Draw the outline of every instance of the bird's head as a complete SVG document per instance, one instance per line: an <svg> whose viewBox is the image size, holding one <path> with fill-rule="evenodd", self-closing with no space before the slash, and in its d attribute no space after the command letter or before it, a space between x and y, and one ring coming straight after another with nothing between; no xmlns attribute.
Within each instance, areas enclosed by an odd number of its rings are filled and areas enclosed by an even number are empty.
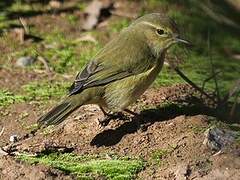
<svg viewBox="0 0 240 180"><path fill-rule="evenodd" d="M152 13L154 14L148 14L139 18L132 23L131 27L134 28L136 33L138 32L143 39L148 45L155 56L158 57L170 47L174 44L179 43L190 44L189 42L181 38L180 37L178 28L175 22L171 19L163 15L156 13Z"/></svg>

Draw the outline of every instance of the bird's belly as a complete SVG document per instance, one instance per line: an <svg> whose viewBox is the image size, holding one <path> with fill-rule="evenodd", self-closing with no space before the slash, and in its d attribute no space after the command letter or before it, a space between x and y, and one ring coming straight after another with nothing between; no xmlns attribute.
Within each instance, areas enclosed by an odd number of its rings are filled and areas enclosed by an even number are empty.
<svg viewBox="0 0 240 180"><path fill-rule="evenodd" d="M155 79L158 74L159 70L153 73L153 69L150 70L145 72L137 75L135 76L131 76L127 78L114 82L106 86L105 94L104 98L108 108L112 111L121 111L134 102L141 96L152 83Z"/></svg>

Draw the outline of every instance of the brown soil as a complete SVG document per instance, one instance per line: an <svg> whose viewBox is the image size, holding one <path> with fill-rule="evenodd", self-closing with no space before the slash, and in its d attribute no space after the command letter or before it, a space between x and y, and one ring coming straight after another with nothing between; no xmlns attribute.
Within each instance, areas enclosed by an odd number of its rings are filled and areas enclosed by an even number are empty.
<svg viewBox="0 0 240 180"><path fill-rule="evenodd" d="M151 164L137 176L141 179L208 179L213 176L216 179L223 178L236 179L239 175L240 162L239 153L236 148L213 157L214 152L210 151L203 143L205 137L203 131L197 131L196 128L201 129L206 129L209 125L209 121L210 117L206 115L197 115L187 116L173 111L164 113L161 108L149 111L142 111L139 116L135 117L128 116L125 120L121 119L112 120L105 128L101 128L97 123L103 116L98 107L94 105L88 105L81 108L73 114L62 124L52 129L48 133L41 131L37 132L36 136L30 138L23 141L17 146L17 150L21 152L36 153L48 151L56 151L63 148L68 151L83 155L90 154L112 153L124 156L124 155L137 157L141 157ZM63 175L57 171L52 172L52 170L41 166L32 166L21 163L9 157L4 157L2 161L8 161L10 167L1 165L2 174L5 178L4 172L8 172L10 178L31 177L31 173L27 172L31 171L42 174L41 177L62 178ZM32 113L23 121L29 125L36 120L37 116L33 105L26 105L21 104L11 107L12 116L8 117L2 125L6 128L1 140L1 145L6 145L10 136L13 132L18 135L23 135L28 132L17 120L16 116L19 111L27 110ZM169 89L174 90L175 95L183 95L190 90L184 86L180 89L178 84L177 86L157 89L152 89L146 92L141 99L133 108L137 110L139 104L147 104L156 105L165 99L163 95ZM159 164L152 160L153 153L159 150L166 150L170 151L162 158L162 163ZM10 170L16 166L15 174ZM69 175L63 178L71 178ZM185 87L185 91L181 90ZM23 172L23 177L20 172Z"/></svg>
<svg viewBox="0 0 240 180"><path fill-rule="evenodd" d="M30 165L17 161L10 157L0 157L0 169L1 171L0 175L0 179L11 180L15 179L19 179L24 180L22 179L36 180L40 180L47 179L45 180L59 179L61 180L74 179L74 177L65 174L58 170L45 167L41 165Z"/></svg>

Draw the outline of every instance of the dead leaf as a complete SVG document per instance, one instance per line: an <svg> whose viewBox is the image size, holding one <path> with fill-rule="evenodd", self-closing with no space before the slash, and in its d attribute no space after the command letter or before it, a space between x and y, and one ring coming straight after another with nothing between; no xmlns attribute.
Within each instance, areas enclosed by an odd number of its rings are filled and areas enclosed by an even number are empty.
<svg viewBox="0 0 240 180"><path fill-rule="evenodd" d="M113 2L109 0L94 0L87 6L84 12L85 20L82 26L83 29L86 30L90 30L96 27L98 23L99 23L111 15L111 11L113 8Z"/></svg>
<svg viewBox="0 0 240 180"><path fill-rule="evenodd" d="M62 5L60 1L55 0L51 0L49 3L49 6L54 9L59 9L61 6Z"/></svg>

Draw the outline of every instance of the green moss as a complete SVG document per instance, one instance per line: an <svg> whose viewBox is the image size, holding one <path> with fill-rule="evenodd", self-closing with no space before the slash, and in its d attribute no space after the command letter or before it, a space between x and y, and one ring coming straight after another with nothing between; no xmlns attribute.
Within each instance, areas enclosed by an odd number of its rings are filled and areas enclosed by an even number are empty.
<svg viewBox="0 0 240 180"><path fill-rule="evenodd" d="M80 42L75 40L67 39L65 35L57 30L56 31L46 37L46 43L54 47L45 50L41 53L49 60L50 67L52 67L55 72L60 73L70 73L74 72L74 74L82 68L87 62L91 60L100 48L101 46L98 44L96 44L88 42Z"/></svg>
<svg viewBox="0 0 240 180"><path fill-rule="evenodd" d="M67 90L71 83L59 81L58 83L57 79L55 82L50 83L45 81L41 82L32 82L28 84L22 86L21 90L16 94L13 93L7 90L0 90L0 107L6 107L12 104L21 102L37 100L38 101L42 101L50 99L54 99L62 97L66 94L67 94Z"/></svg>
<svg viewBox="0 0 240 180"><path fill-rule="evenodd" d="M158 76L157 79L156 79L154 84L156 87L161 86L168 86L176 83L180 83L184 81L174 72L174 71L169 68L165 66L164 66L161 72Z"/></svg>
<svg viewBox="0 0 240 180"><path fill-rule="evenodd" d="M238 131L240 134L240 125L238 124L230 124L228 125L230 129L234 131Z"/></svg>
<svg viewBox="0 0 240 180"><path fill-rule="evenodd" d="M59 73L64 73L67 69L67 68L71 67L74 61L76 61L76 54L74 53L74 49L71 47L66 47L62 49L54 49L52 52L55 54L56 58L54 61L51 61L51 66L55 69L53 70Z"/></svg>
<svg viewBox="0 0 240 180"><path fill-rule="evenodd" d="M79 20L78 16L71 14L67 16L66 17L66 18L71 25L75 25L78 20Z"/></svg>
<svg viewBox="0 0 240 180"><path fill-rule="evenodd" d="M124 28L129 26L130 22L130 20L126 19L122 19L117 21L111 22L109 29L110 31L115 33L119 32Z"/></svg>
<svg viewBox="0 0 240 180"><path fill-rule="evenodd" d="M53 153L48 155L40 155L36 157L23 156L19 156L19 159L32 163L36 164L37 163L45 164L69 173L76 174L79 179L86 178L91 178L99 176L103 176L109 179L133 179L139 171L143 170L144 164L142 160L134 159L130 159L126 160L122 159L115 159L109 160L102 157L96 156L78 156L70 153L61 154Z"/></svg>
<svg viewBox="0 0 240 180"><path fill-rule="evenodd" d="M25 129L29 131L34 131L38 129L39 127L40 126L36 123L34 124L33 124L29 126L24 126Z"/></svg>
<svg viewBox="0 0 240 180"><path fill-rule="evenodd" d="M15 13L31 13L35 11L39 11L44 9L48 9L46 8L48 7L42 6L42 4L38 2L32 3L25 2L21 0L16 0L15 2L11 4L12 5L7 8L8 12Z"/></svg>
<svg viewBox="0 0 240 180"><path fill-rule="evenodd" d="M14 103L16 103L23 102L25 99L25 97L20 95L16 95L13 93L7 90L0 90L0 107L5 107Z"/></svg>
<svg viewBox="0 0 240 180"><path fill-rule="evenodd" d="M205 132L210 126L206 126L206 127L195 125L193 125L190 127L192 131L196 134L201 134Z"/></svg>
<svg viewBox="0 0 240 180"><path fill-rule="evenodd" d="M88 3L83 1L79 1L78 3L77 1L76 7L78 7L80 11L84 11L88 4Z"/></svg>
<svg viewBox="0 0 240 180"><path fill-rule="evenodd" d="M6 22L7 18L6 17L6 13L2 13L1 11L0 16L0 30L4 29L8 27L8 23Z"/></svg>
<svg viewBox="0 0 240 180"><path fill-rule="evenodd" d="M168 0L148 0L148 9L154 9L159 6L163 6L168 4Z"/></svg>
<svg viewBox="0 0 240 180"><path fill-rule="evenodd" d="M19 24L20 23L16 20L8 19L7 14L7 12L0 12L0 33L1 33L6 30L10 28L12 26L18 26Z"/></svg>
<svg viewBox="0 0 240 180"><path fill-rule="evenodd" d="M170 151L166 149L159 149L154 151L153 151L151 155L151 160L152 162L157 164L160 165L161 164L164 157L168 154L169 154Z"/></svg>
<svg viewBox="0 0 240 180"><path fill-rule="evenodd" d="M47 100L51 98L57 98L61 97L65 95L67 91L67 89L70 85L69 83L63 82L58 82L56 81L52 83L46 82L34 82L27 84L22 87L24 96L29 100Z"/></svg>
<svg viewBox="0 0 240 180"><path fill-rule="evenodd" d="M93 46L92 49L87 49L87 46L86 46L80 51L82 52L77 52L77 48L69 47L65 47L61 49L53 49L47 52L47 56L49 57L49 56L53 57L54 55L54 60L52 60L50 64L53 68L55 72L62 73L70 72L74 71L76 72L80 70L93 56L96 52L96 51Z"/></svg>
<svg viewBox="0 0 240 180"><path fill-rule="evenodd" d="M24 12L33 10L32 9L32 8L30 4L24 3L20 0L17 0L16 2L12 4L12 5L9 9L9 11L20 12Z"/></svg>

